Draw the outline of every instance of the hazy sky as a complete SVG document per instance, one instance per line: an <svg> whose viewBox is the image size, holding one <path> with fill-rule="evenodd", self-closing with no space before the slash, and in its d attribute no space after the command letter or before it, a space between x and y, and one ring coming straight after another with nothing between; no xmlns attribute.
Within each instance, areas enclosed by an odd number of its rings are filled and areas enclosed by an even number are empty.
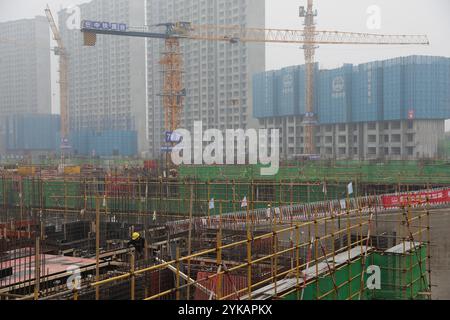
<svg viewBox="0 0 450 320"><path fill-rule="evenodd" d="M317 26L318 30L331 30L393 34L427 34L430 40L430 46L350 46L336 45L322 46L318 49L317 58L323 68L337 67L345 63L358 63L398 56L416 54L450 56L450 42L449 38L450 24L450 0L316 0L315 5L318 11ZM43 10L48 2L55 14L59 9L72 5L87 2L89 0L0 0L0 21L13 20L21 18L29 18L39 14L44 14ZM266 2L266 28L277 28L302 29L302 21L298 16L298 7L306 4L306 0L261 0ZM268 44L267 49L266 69L276 69L286 66L304 63L303 53L298 46L282 44ZM370 15L367 11L369 7L374 5L380 8L381 28L377 30L371 30L366 26Z"/></svg>

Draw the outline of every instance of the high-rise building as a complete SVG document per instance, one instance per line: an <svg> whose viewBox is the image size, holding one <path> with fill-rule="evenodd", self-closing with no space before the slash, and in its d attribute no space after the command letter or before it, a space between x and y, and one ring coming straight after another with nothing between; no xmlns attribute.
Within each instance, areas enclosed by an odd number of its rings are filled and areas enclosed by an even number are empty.
<svg viewBox="0 0 450 320"><path fill-rule="evenodd" d="M14 21L0 23L0 117L18 114L50 114L51 110L50 41L50 34L49 27L46 17L39 16L33 19L25 19Z"/></svg>
<svg viewBox="0 0 450 320"><path fill-rule="evenodd" d="M434 158L439 157L439 144L445 133L445 120L450 118L450 58L426 56L410 56L367 63L356 66L347 64L340 68L332 70L316 70L315 112L318 116L319 124L316 129L315 140L317 153L324 159L341 159L372 160L381 159L392 160ZM304 101L305 76L303 66L281 69L254 75L254 112L263 128L280 130L280 155L285 159L295 159L305 154L305 134L301 125L305 114Z"/></svg>
<svg viewBox="0 0 450 320"><path fill-rule="evenodd" d="M59 26L64 44L68 55L68 95L69 121L71 131L87 131L134 130L138 131L138 148L140 152L144 151L148 148L146 124L145 39L119 36L98 35L96 45L92 47L83 46L83 35L78 28L72 26L73 13L67 10L61 10L59 14ZM79 6L80 10L81 20L87 20L123 23L133 26L145 25L145 0L94 0Z"/></svg>
<svg viewBox="0 0 450 320"><path fill-rule="evenodd" d="M202 121L205 129L212 128L221 130L230 129L242 129L258 127L258 123L253 117L252 104L252 75L265 70L265 44L233 43L209 41L180 40L184 64L183 82L186 90L186 97L181 122L181 128L192 129L194 121ZM264 1L258 0L147 0L147 25L155 25L161 23L182 21L192 23L196 25L236 25L244 27L265 28L265 6ZM164 41L151 39L147 41L148 99L149 156L158 158L161 154L161 146L164 142L164 112L161 95L163 80L163 75L160 63L161 55L164 51Z"/></svg>

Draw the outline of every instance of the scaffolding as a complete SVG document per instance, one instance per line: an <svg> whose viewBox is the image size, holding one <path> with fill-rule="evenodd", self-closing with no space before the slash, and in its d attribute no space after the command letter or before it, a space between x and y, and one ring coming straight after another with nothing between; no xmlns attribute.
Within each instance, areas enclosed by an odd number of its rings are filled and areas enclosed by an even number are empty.
<svg viewBox="0 0 450 320"><path fill-rule="evenodd" d="M195 299L196 286L207 283L207 287L215 292L210 295L210 299L224 300L232 298L246 299L290 299L294 293L298 299L387 299L392 298L407 299L429 298L430 286L430 272L427 265L429 245L429 229L425 222L429 217L429 210L407 208L407 213L396 213L390 223L398 225L400 233L373 237L369 233L374 215L365 216L360 208L321 219L315 218L307 222L287 224L277 224L274 220L270 232L255 236L249 227L245 238L224 244L223 231L219 226L214 244L210 249L200 250L190 255L180 256L181 247L177 247L175 259L91 284L96 287L128 280L136 276L157 271L172 270L176 278L175 284L171 289L148 296L146 300L175 297L175 299ZM367 274L364 269L372 264L377 264L382 270L382 287L388 288L383 291L370 291L366 289ZM188 273L184 281L180 276L188 266L201 262L205 264L209 261L208 272L197 273L194 278ZM230 263L224 262L224 255L232 253L236 255L240 250L246 253L238 262ZM267 240L269 244L265 253L256 254L257 242ZM388 250L382 251L382 247L378 243L380 237L386 241L397 245ZM392 260L396 261L396 267L391 267ZM233 285L224 286L227 281ZM286 280L291 283L286 287ZM249 219L247 226L252 225Z"/></svg>
<svg viewBox="0 0 450 320"><path fill-rule="evenodd" d="M389 208L384 205L383 196L376 192L365 194L364 185L354 180L354 194L348 194L347 185L340 181L319 183L294 180L265 181L237 179L231 181L191 179L166 179L136 175L120 175L45 178L4 175L0 183L0 204L2 280L0 297L6 299L161 299L214 300L293 299L301 300L342 299L414 299L429 298L431 290L430 239L429 210L436 210L449 204L432 202L427 199L419 203L413 201L417 186L400 185L408 201L400 206ZM137 252L127 244L132 232L140 232L145 240L145 252ZM369 290L367 285L373 265L380 268L382 289ZM16 280L14 274L24 269L30 277ZM77 275L61 266L73 263L77 268ZM10 252L22 252L26 259L14 256ZM80 285L67 285L78 279ZM15 263L23 267L10 268Z"/></svg>

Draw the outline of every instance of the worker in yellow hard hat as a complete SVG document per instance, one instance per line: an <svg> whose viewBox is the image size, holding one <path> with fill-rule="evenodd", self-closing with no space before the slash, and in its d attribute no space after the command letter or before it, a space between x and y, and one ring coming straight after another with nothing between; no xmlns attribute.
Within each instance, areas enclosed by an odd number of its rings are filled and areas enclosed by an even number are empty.
<svg viewBox="0 0 450 320"><path fill-rule="evenodd" d="M128 244L128 247L134 247L136 252L138 255L137 259L138 258L143 254L143 252L145 245L145 239L137 232L133 232L131 239Z"/></svg>

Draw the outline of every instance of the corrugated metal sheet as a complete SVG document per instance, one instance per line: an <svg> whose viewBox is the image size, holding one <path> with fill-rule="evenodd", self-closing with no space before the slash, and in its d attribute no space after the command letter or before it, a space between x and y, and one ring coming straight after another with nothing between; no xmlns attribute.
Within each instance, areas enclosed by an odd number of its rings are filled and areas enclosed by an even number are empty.
<svg viewBox="0 0 450 320"><path fill-rule="evenodd" d="M7 117L6 122L6 141L7 149L11 151L25 150L34 151L55 151L59 149L60 141L60 118L58 115L30 114L25 114L23 115L16 115Z"/></svg>
<svg viewBox="0 0 450 320"><path fill-rule="evenodd" d="M276 100L276 71L268 71L268 72L256 74L253 78L253 113L255 118L259 118L272 117L277 115Z"/></svg>
<svg viewBox="0 0 450 320"><path fill-rule="evenodd" d="M413 56L403 59L404 69L404 83L405 89L403 117L405 118L412 117L416 119L428 119L432 118L441 119L450 118L450 60L438 57Z"/></svg>
<svg viewBox="0 0 450 320"><path fill-rule="evenodd" d="M71 137L72 137L71 144L74 151L79 155L94 156L122 156L131 157L137 154L137 131L122 131L110 130L99 132L88 130L81 130L83 131L72 132Z"/></svg>
<svg viewBox="0 0 450 320"><path fill-rule="evenodd" d="M352 82L352 70L353 66L346 64L342 68L330 70L324 70L320 72L319 99L318 117L320 123L343 123L351 121Z"/></svg>
<svg viewBox="0 0 450 320"><path fill-rule="evenodd" d="M72 147L72 149L75 154L84 155L90 155L89 142L89 138L92 133L90 131L84 130L82 131L72 131L70 134L70 138L69 140Z"/></svg>
<svg viewBox="0 0 450 320"><path fill-rule="evenodd" d="M298 67L290 67L279 70L276 75L277 83L277 96L278 116L291 116L299 114L298 104L299 100L299 78Z"/></svg>
<svg viewBox="0 0 450 320"><path fill-rule="evenodd" d="M404 102L404 85L403 58L397 58L384 61L383 74L383 120L396 120L401 119Z"/></svg>
<svg viewBox="0 0 450 320"><path fill-rule="evenodd" d="M352 90L352 115L351 119L355 122L374 121L382 120L383 116L383 66L382 62L371 62L354 67L353 73Z"/></svg>
<svg viewBox="0 0 450 320"><path fill-rule="evenodd" d="M450 59L441 57L419 56L410 56L362 64L358 66L346 65L339 69L318 71L315 80L315 109L321 123L367 122L374 121L385 121L415 119L450 119ZM305 114L305 66L297 66L259 74L254 77L254 117L259 118L300 115Z"/></svg>

